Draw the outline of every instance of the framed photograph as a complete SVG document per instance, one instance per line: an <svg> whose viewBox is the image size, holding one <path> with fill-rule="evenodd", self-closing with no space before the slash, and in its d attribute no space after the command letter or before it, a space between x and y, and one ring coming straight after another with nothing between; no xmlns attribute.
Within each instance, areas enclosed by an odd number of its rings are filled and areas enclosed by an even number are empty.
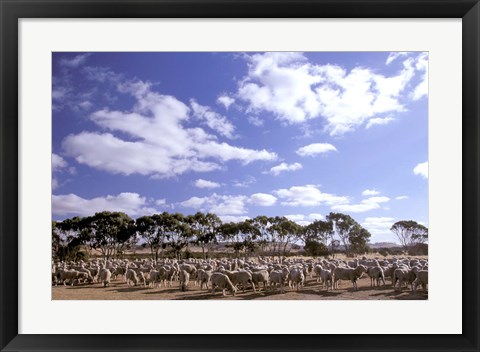
<svg viewBox="0 0 480 352"><path fill-rule="evenodd" d="M45 350L254 350L427 350L478 351L478 245L479 5L477 1L331 2L319 0L304 2L187 1L142 3L114 0L105 2L40 0L28 2L2 1L1 80L1 282L0 344L2 351Z"/></svg>

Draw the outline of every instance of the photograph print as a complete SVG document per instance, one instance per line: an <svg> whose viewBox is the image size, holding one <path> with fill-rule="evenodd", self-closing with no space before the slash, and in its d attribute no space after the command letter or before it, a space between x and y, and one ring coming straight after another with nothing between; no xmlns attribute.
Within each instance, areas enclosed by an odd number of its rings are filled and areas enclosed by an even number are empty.
<svg viewBox="0 0 480 352"><path fill-rule="evenodd" d="M52 300L428 300L428 52L52 52Z"/></svg>

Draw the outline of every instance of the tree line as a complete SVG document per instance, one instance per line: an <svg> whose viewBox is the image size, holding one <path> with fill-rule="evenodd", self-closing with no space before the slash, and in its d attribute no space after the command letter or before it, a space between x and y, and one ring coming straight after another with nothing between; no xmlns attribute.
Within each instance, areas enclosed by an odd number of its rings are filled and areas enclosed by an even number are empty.
<svg viewBox="0 0 480 352"><path fill-rule="evenodd" d="M190 244L201 248L203 259L211 256L215 247L220 243L233 250L235 257L246 256L257 251L272 256L287 256L295 245L303 245L305 254L315 256L336 255L342 246L346 254L360 254L369 251L368 244L371 234L350 216L342 213L330 213L324 221L318 220L304 227L284 217L275 217L259 216L236 223L232 222L223 223L216 214L198 212L192 215L165 212L133 219L123 212L113 212L105 211L96 213L92 216L76 217L52 222L52 257L56 260L75 260L85 255L84 248L90 253L99 253L106 259L122 256L127 251L135 252L138 245L149 248L151 256L155 260L169 256L181 259ZM392 226L392 231L402 236L408 245L428 239L428 229L423 235L412 223L422 226L414 222L399 222Z"/></svg>

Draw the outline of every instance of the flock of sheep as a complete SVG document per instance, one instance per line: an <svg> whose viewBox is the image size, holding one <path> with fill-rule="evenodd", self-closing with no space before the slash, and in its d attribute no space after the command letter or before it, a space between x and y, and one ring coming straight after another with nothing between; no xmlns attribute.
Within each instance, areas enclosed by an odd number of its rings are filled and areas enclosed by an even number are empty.
<svg viewBox="0 0 480 352"><path fill-rule="evenodd" d="M182 291L187 290L189 285L199 286L201 290L210 288L213 295L218 287L225 297L227 289L234 296L239 288L244 292L251 289L254 293L261 289L284 293L287 287L292 290L302 290L307 278L316 278L322 290L338 290L340 281L350 281L354 290L358 290L357 280L364 276L369 276L371 287L386 285L386 278L391 279L391 284L394 290L401 290L405 285L415 293L419 285L426 292L428 283L428 260L415 258L368 259L363 257L346 261L339 259L294 259L274 260L266 258L245 261L237 259L205 260L194 259L181 261L165 259L161 261L145 260L101 260L97 259L87 262L60 262L52 265L52 285L72 285L99 283L104 287L108 287L112 281L121 279L129 285L141 285L153 288L166 287L177 287Z"/></svg>

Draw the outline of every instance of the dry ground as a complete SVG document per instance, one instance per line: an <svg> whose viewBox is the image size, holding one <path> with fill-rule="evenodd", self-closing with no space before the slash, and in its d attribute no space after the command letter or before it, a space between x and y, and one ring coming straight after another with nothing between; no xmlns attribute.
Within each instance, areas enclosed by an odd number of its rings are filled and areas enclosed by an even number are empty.
<svg viewBox="0 0 480 352"><path fill-rule="evenodd" d="M270 289L265 292L263 288L255 293L249 288L244 294L240 289L235 297L228 294L225 298L217 288L215 296L211 295L211 290L201 290L190 281L187 292L181 292L177 282L170 288L151 288L140 286L129 286L120 279L112 282L110 286L105 288L98 284L83 284L76 286L52 286L52 299L57 300L166 300L170 299L177 300L206 300L210 299L263 300L423 300L428 299L428 293L423 293L420 287L416 294L404 288L400 291L394 291L388 279L386 287L370 288L370 278L364 277L358 281L358 291L354 291L350 282L341 282L339 289L334 291L322 289L320 284L316 283L316 278L308 278L302 291L297 291L287 287L285 294L279 293L277 288L273 293Z"/></svg>

